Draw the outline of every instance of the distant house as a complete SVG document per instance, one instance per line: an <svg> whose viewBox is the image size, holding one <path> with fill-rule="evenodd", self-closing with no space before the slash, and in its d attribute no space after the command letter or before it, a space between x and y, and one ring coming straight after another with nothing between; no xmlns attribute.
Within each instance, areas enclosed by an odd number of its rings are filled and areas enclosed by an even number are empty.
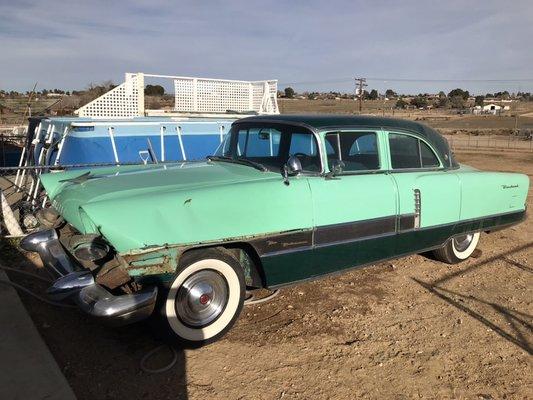
<svg viewBox="0 0 533 400"><path fill-rule="evenodd" d="M490 103L483 106L483 113L492 114L496 115L502 111L502 107L499 105L492 103Z"/></svg>

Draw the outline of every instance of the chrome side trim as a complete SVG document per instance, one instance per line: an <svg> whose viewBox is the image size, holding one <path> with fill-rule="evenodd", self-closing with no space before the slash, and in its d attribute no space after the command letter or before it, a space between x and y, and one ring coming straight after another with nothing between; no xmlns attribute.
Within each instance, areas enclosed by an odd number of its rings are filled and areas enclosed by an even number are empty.
<svg viewBox="0 0 533 400"><path fill-rule="evenodd" d="M421 222L421 193L419 189L414 189L414 207L415 211L414 224L414 229L416 229L420 228Z"/></svg>

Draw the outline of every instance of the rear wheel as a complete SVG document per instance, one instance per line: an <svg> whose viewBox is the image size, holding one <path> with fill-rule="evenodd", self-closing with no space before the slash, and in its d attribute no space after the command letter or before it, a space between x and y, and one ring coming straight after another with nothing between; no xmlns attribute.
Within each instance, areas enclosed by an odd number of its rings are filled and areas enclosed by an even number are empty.
<svg viewBox="0 0 533 400"><path fill-rule="evenodd" d="M245 283L242 269L235 258L222 250L214 249L208 249L185 254L182 258L179 268L162 299L161 310L161 316L169 337L175 341L186 345L197 346L215 341L224 335L233 325L242 310L245 294Z"/></svg>
<svg viewBox="0 0 533 400"><path fill-rule="evenodd" d="M433 251L434 256L439 260L451 264L458 263L465 260L470 257L476 248L479 240L480 234L479 232L475 232L456 236L452 238L441 248Z"/></svg>

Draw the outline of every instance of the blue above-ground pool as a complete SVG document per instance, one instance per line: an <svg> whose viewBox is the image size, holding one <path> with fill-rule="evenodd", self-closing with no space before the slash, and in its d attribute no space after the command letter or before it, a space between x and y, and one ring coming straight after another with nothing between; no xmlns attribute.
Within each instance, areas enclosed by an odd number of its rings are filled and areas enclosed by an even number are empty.
<svg viewBox="0 0 533 400"><path fill-rule="evenodd" d="M235 119L152 117L144 117L125 119L57 118L41 118L35 129L31 156L35 165L71 165L105 163L141 163L151 159L151 153L160 162L192 160L198 160L214 153Z"/></svg>

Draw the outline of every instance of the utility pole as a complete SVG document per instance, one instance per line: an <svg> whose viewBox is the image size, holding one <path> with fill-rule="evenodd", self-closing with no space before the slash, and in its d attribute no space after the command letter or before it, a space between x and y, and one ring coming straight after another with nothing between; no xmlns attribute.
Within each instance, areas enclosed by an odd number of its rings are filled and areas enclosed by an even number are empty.
<svg viewBox="0 0 533 400"><path fill-rule="evenodd" d="M364 87L368 86L366 83L366 78L354 78L356 87L355 92L356 98L358 94L359 100L359 113L363 112L362 111L362 106L364 94Z"/></svg>

